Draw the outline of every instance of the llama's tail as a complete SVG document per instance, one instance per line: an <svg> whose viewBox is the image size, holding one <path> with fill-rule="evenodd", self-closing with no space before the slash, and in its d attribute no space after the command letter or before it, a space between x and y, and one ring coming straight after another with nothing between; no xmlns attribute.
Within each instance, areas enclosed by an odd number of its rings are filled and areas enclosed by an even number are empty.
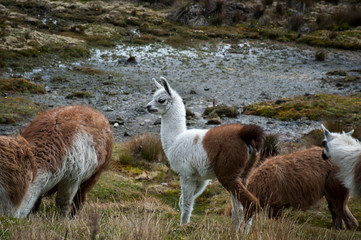
<svg viewBox="0 0 361 240"><path fill-rule="evenodd" d="M264 140L265 136L263 129L259 126L254 124L250 124L248 125L244 125L240 132L240 136L245 143L249 146L255 147L257 152L260 151L263 145ZM254 145L253 143L254 141Z"/></svg>

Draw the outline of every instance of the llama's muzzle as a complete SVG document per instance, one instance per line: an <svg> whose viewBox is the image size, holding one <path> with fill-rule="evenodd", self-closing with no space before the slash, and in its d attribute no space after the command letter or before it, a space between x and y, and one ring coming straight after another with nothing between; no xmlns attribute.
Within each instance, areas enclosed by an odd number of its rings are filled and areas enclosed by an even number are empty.
<svg viewBox="0 0 361 240"><path fill-rule="evenodd" d="M323 149L322 153L322 157L325 161L326 159L327 161L328 157L325 153Z"/></svg>
<svg viewBox="0 0 361 240"><path fill-rule="evenodd" d="M147 105L146 107L149 113L150 112L151 113L158 112L157 109L153 109L151 105Z"/></svg>

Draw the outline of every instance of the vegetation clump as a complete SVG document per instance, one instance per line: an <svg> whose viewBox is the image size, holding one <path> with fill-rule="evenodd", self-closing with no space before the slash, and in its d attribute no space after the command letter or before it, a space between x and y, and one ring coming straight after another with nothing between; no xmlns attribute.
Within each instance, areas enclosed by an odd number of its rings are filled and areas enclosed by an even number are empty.
<svg viewBox="0 0 361 240"><path fill-rule="evenodd" d="M159 163L168 164L167 159L163 150L160 137L157 135L148 133L142 136L135 137L130 141L121 145L116 146L115 150L117 158L119 163L125 165L129 165L137 167L142 167L150 170L152 166L151 162L152 163L157 162Z"/></svg>
<svg viewBox="0 0 361 240"><path fill-rule="evenodd" d="M29 82L28 80L21 78L8 78L4 79L0 79L0 92L6 92L17 93L15 92L24 93L46 94L46 92L45 88L41 85Z"/></svg>
<svg viewBox="0 0 361 240"><path fill-rule="evenodd" d="M38 114L45 110L44 106L41 105L33 102L29 99L25 97L1 97L0 100L0 123L3 124L12 124L23 120L27 117L32 117Z"/></svg>
<svg viewBox="0 0 361 240"><path fill-rule="evenodd" d="M277 134L269 133L265 135L265 137L262 149L261 150L261 160L263 160L269 157L275 156L279 154L280 154L280 147L278 138Z"/></svg>
<svg viewBox="0 0 361 240"><path fill-rule="evenodd" d="M66 99L81 98L90 98L91 96L91 94L85 91L76 91L66 96Z"/></svg>
<svg viewBox="0 0 361 240"><path fill-rule="evenodd" d="M336 70L334 71L330 71L326 73L326 75L331 76L347 76L347 75L346 71L340 70Z"/></svg>
<svg viewBox="0 0 361 240"><path fill-rule="evenodd" d="M317 50L315 54L315 60L318 61L325 61L326 55L325 51L321 49L322 50Z"/></svg>
<svg viewBox="0 0 361 240"><path fill-rule="evenodd" d="M188 108L186 108L186 119L189 120L193 119L197 119L197 117L195 113L193 112Z"/></svg>
<svg viewBox="0 0 361 240"><path fill-rule="evenodd" d="M220 105L216 105L218 106L207 107L202 115L208 118L224 117L233 118L237 117L239 114L238 110L234 107L232 106Z"/></svg>
<svg viewBox="0 0 361 240"><path fill-rule="evenodd" d="M342 120L346 123L355 124L361 124L361 111L360 107L361 101L361 94L357 94L348 96L342 96L331 94L318 94L312 95L294 97L282 99L282 101L270 101L252 104L244 108L243 114L249 114L267 117L272 117L287 121L297 120L303 118L314 120L321 120L325 118L332 118L336 120Z"/></svg>

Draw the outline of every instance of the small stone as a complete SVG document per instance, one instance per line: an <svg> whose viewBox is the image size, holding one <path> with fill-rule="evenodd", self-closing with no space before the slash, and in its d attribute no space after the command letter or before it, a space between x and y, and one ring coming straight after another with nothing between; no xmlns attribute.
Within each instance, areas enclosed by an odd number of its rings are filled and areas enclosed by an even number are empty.
<svg viewBox="0 0 361 240"><path fill-rule="evenodd" d="M113 126L115 128L117 128L119 125L119 123L115 122Z"/></svg>

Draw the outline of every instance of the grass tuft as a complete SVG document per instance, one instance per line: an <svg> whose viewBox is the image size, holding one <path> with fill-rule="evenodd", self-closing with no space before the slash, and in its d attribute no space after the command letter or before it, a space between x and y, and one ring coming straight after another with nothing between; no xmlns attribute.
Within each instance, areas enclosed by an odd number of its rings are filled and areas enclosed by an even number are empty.
<svg viewBox="0 0 361 240"><path fill-rule="evenodd" d="M320 49L316 51L315 54L315 60L318 61L325 61L326 55L325 51L322 49Z"/></svg>
<svg viewBox="0 0 361 240"><path fill-rule="evenodd" d="M208 107L206 108L203 114L203 116L205 116L208 118L223 117L234 118L238 116L239 114L238 110L235 107L222 105L216 105L218 106Z"/></svg>
<svg viewBox="0 0 361 240"><path fill-rule="evenodd" d="M29 99L25 97L1 97L0 100L0 123L3 124L12 124L25 119L26 118L32 117L36 115L37 114L39 114L45 110L45 107L39 104L33 102Z"/></svg>
<svg viewBox="0 0 361 240"><path fill-rule="evenodd" d="M112 155L116 156L117 160L121 164L125 165L129 165L137 167L143 167L147 169L152 169L152 163L161 163L168 164L168 162L162 147L160 136L153 134L148 133L144 135L132 138L132 140L126 143L120 144L115 148L115 153Z"/></svg>
<svg viewBox="0 0 361 240"><path fill-rule="evenodd" d="M0 79L0 92L10 92L14 93L15 92L26 93L45 94L46 92L45 88L41 85L32 83L22 78L8 78L6 79Z"/></svg>
<svg viewBox="0 0 361 240"><path fill-rule="evenodd" d="M280 153L280 148L279 144L278 135L277 134L269 133L265 135L265 137L263 147L261 151L261 160L277 155Z"/></svg>

